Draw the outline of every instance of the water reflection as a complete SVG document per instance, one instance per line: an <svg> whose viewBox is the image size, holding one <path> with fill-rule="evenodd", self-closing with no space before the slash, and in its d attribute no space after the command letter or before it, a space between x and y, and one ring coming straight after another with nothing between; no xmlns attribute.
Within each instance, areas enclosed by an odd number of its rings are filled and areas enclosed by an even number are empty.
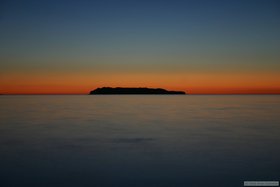
<svg viewBox="0 0 280 187"><path fill-rule="evenodd" d="M1 96L0 115L0 162L1 186L120 186L151 187L190 186L194 187L211 186L242 186L244 180L275 180L279 179L280 151L279 145L280 121L280 96L274 96Z"/></svg>

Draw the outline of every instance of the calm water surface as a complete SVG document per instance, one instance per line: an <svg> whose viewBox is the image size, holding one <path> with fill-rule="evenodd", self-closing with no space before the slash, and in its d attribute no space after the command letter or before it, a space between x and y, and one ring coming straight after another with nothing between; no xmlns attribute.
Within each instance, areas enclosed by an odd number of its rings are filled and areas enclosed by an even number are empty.
<svg viewBox="0 0 280 187"><path fill-rule="evenodd" d="M143 96L139 95L109 96L0 96L0 187L46 187L81 187L85 186L100 187L202 187L207 186L214 187L232 187L243 186L243 180L280 180L280 96L221 96Z"/></svg>

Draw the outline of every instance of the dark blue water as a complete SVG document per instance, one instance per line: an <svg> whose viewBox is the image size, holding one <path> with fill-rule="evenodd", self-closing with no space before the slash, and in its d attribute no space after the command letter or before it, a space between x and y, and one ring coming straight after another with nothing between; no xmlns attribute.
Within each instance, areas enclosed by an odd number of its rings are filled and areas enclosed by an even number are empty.
<svg viewBox="0 0 280 187"><path fill-rule="evenodd" d="M94 96L0 96L0 187L46 187L81 187L85 186L100 187L202 187L206 186L215 187L232 187L243 186L243 181L258 180L280 180L280 96L221 96L139 96Z"/></svg>

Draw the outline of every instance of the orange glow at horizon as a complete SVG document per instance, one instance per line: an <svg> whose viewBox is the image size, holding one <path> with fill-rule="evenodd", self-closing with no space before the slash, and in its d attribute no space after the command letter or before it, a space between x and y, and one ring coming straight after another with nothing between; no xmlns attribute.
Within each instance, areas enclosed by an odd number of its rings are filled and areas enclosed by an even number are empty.
<svg viewBox="0 0 280 187"><path fill-rule="evenodd" d="M17 74L2 76L0 82L0 93L3 94L86 94L90 91L98 87L110 86L111 87L139 87L164 88L170 90L181 90L191 94L280 94L280 76L277 74L262 73L257 73L251 74L242 73L237 74L221 73L217 74L209 73L172 73L174 74L160 73L155 74L147 73L133 73L119 74L121 73L99 74L91 75L90 73L76 74L55 74L51 75L46 73L38 74Z"/></svg>

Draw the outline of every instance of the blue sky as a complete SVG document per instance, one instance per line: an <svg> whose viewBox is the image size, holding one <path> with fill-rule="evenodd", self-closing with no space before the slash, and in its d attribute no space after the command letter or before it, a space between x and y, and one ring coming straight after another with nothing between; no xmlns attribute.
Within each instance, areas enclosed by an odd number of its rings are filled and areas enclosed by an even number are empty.
<svg viewBox="0 0 280 187"><path fill-rule="evenodd" d="M251 70L256 71L266 70L274 72L279 71L280 47L280 2L276 0L216 1L152 1L68 1L64 0L32 1L1 1L0 16L1 29L0 34L0 53L2 73L7 74L14 71L41 71L45 69L56 71L76 70L82 73L92 67L94 73L102 72L104 68L110 71L148 71L167 71L171 68L174 73L183 71L187 74L192 71L203 72L209 69L221 69L220 71L242 70L246 69L249 74Z"/></svg>

